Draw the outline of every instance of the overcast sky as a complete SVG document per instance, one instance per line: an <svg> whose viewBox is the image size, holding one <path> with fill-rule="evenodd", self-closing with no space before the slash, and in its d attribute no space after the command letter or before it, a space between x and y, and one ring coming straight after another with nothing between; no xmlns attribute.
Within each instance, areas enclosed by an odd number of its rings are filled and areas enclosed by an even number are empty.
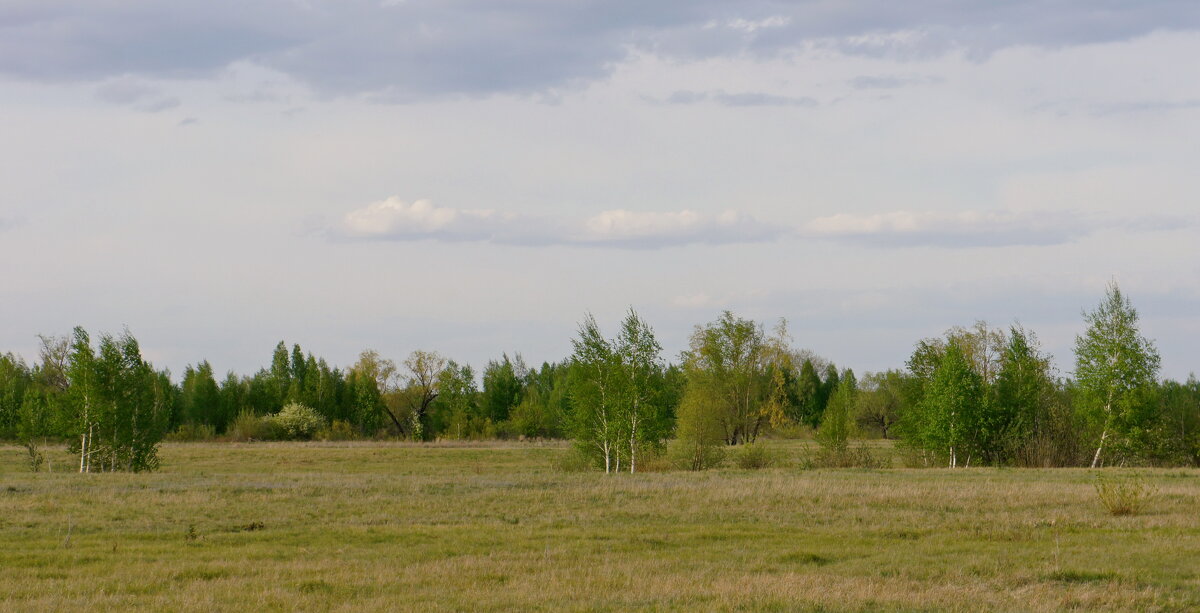
<svg viewBox="0 0 1200 613"><path fill-rule="evenodd" d="M1193 0L945 3L939 0L685 2L490 0L186 0L5 0L0 6L0 350L36 357L37 333L132 330L151 361L176 373L200 359L247 374L266 364L281 338L344 366L367 347L399 360L415 349L431 349L476 367L506 351L534 363L566 357L579 319L590 310L609 331L630 306L648 318L673 359L694 326L727 310L768 323L787 317L796 344L858 371L901 367L917 340L981 318L1001 327L1019 321L1036 332L1067 375L1083 309L1094 308L1112 278L1129 294L1163 355L1164 376L1185 377L1200 364L1200 8Z"/></svg>

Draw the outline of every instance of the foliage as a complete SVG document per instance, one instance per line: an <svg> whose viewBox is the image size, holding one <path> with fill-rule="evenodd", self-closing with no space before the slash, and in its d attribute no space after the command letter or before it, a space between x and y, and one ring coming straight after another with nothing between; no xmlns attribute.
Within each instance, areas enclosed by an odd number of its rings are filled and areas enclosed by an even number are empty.
<svg viewBox="0 0 1200 613"><path fill-rule="evenodd" d="M684 353L684 367L687 377L687 393L694 396L693 407L712 411L723 432L724 440L731 445L754 441L764 425L772 421L778 421L791 410L785 405L787 379L779 373L793 368L785 323L781 322L773 335L768 337L761 325L749 320L736 317L726 310L716 321L696 328L691 338L689 350Z"/></svg>
<svg viewBox="0 0 1200 613"><path fill-rule="evenodd" d="M277 438L275 421L266 416L260 416L248 411L242 411L231 423L226 433L226 439L237 442L246 442L268 440L273 440Z"/></svg>
<svg viewBox="0 0 1200 613"><path fill-rule="evenodd" d="M832 396L825 410L816 439L825 450L831 453L843 453L847 450L854 427L852 412L857 402L858 392L855 379L851 374L841 378L837 389Z"/></svg>
<svg viewBox="0 0 1200 613"><path fill-rule="evenodd" d="M177 428L166 435L165 439L173 442L204 441L213 440L216 436L216 431L213 426L206 424L198 424L189 422L189 423L180 424Z"/></svg>
<svg viewBox="0 0 1200 613"><path fill-rule="evenodd" d="M312 408L298 403L290 403L282 408L278 413L273 415L271 419L278 428L282 437L287 440L307 440L311 439L326 426L326 420Z"/></svg>
<svg viewBox="0 0 1200 613"><path fill-rule="evenodd" d="M675 464L681 468L694 471L704 470L718 465L724 458L725 432L719 417L719 412L708 405L714 401L711 396L701 393L694 387L690 387L685 390L683 398L678 408L677 426L675 439L669 444L668 455Z"/></svg>
<svg viewBox="0 0 1200 613"><path fill-rule="evenodd" d="M580 325L579 337L573 340L574 349L568 381L572 399L571 431L581 449L596 456L606 472L620 471L623 461L631 473L636 471L639 451L658 447L668 432L667 411L663 405L663 390L665 386L665 372L660 355L661 349L650 327L631 309L624 320L616 338L610 341L604 338L594 317L589 314Z"/></svg>
<svg viewBox="0 0 1200 613"><path fill-rule="evenodd" d="M138 343L128 331L118 338L102 334L97 347L93 348L90 338L82 328L75 328L67 369L69 386L67 434L75 441L73 447L80 457L80 472L154 470L158 464L158 444L166 433L174 389L164 374L158 373L142 359Z"/></svg>
<svg viewBox="0 0 1200 613"><path fill-rule="evenodd" d="M1160 358L1152 342L1141 335L1136 311L1115 282L1109 284L1104 300L1093 312L1083 314L1088 329L1076 338L1076 377L1079 394L1078 411L1100 431L1092 466L1101 465L1104 449L1107 443L1119 454L1136 455L1148 443L1157 407L1156 382Z"/></svg>
<svg viewBox="0 0 1200 613"><path fill-rule="evenodd" d="M739 447L734 454L734 463L739 469L748 470L764 469L772 466L776 463L776 459L767 444L761 441L754 442Z"/></svg>
<svg viewBox="0 0 1200 613"><path fill-rule="evenodd" d="M1111 515L1118 516L1136 515L1143 512L1147 504L1156 493L1155 489L1143 479L1135 476L1120 477L1102 474L1097 474L1095 484L1097 496L1101 504Z"/></svg>

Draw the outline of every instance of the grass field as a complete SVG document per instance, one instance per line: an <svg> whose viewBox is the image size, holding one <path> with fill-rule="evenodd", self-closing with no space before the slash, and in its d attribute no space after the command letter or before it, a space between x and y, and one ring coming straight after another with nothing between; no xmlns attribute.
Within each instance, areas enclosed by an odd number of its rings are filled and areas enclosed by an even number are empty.
<svg viewBox="0 0 1200 613"><path fill-rule="evenodd" d="M780 468L611 475L563 472L558 467L566 447L514 444L442 446L379 443L164 444L161 471L149 474L72 474L65 451L52 453L54 474L27 472L23 448L0 446L0 609L7 610L627 610L1200 610L1200 470L1138 470L1158 491L1144 514L1112 517L1097 503L1093 472L1085 470L972 469L803 470L795 466L802 443L777 444L785 460Z"/></svg>

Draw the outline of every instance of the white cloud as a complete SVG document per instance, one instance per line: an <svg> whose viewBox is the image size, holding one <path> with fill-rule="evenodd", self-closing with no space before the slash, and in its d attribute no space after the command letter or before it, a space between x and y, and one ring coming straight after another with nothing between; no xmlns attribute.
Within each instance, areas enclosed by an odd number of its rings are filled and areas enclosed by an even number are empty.
<svg viewBox="0 0 1200 613"><path fill-rule="evenodd" d="M972 247L1033 246L1054 245L1073 242L1104 228L1123 228L1134 231L1156 230L1187 223L1182 220L1140 218L1136 220L1104 218L1084 215L1071 211L988 211L926 212L896 211L869 215L840 214L817 218L803 225L801 234L808 237L850 240L880 246L933 246L967 248Z"/></svg>
<svg viewBox="0 0 1200 613"><path fill-rule="evenodd" d="M346 214L343 226L348 237L403 240L433 239L451 241L489 240L513 223L513 218L499 215L489 210L461 210L436 206L428 200L418 200L409 204L394 196L385 200L376 202Z"/></svg>
<svg viewBox="0 0 1200 613"><path fill-rule="evenodd" d="M641 212L619 209L602 212L579 223L540 217L524 216L490 210L464 210L437 206L427 200L406 203L395 196L345 214L339 235L349 238L406 241L415 240L476 241L529 246L553 244L648 249L689 244L728 244L771 240L782 234L779 229L759 222L747 215L734 210L714 215L687 210L673 212Z"/></svg>
<svg viewBox="0 0 1200 613"><path fill-rule="evenodd" d="M728 21L727 25L729 28L752 34L760 29L777 28L785 27L791 23L791 18L786 16L776 15L759 20L748 20L740 18Z"/></svg>

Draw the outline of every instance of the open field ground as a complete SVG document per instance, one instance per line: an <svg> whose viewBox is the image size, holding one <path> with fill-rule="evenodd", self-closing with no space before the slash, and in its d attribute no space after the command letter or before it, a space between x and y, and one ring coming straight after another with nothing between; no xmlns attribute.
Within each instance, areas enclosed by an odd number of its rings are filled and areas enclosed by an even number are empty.
<svg viewBox="0 0 1200 613"><path fill-rule="evenodd" d="M612 475L562 472L558 467L566 447L511 444L444 446L377 443L177 444L162 447L162 470L148 474L73 474L65 451L52 453L53 474L26 472L23 448L0 446L0 609L16 611L120 609L167 610L757 610L1200 610L1200 470L1138 470L1158 491L1143 515L1110 517L1098 503L1091 470L972 469L803 470L795 466L804 444L778 444L786 459L779 468Z"/></svg>

